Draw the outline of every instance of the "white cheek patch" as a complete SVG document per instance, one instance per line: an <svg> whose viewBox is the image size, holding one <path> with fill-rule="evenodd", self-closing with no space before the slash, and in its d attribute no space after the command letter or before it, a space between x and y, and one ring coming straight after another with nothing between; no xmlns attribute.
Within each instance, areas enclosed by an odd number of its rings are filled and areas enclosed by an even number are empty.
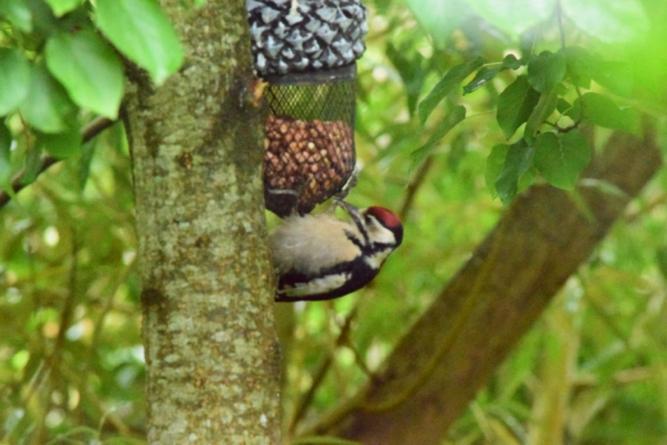
<svg viewBox="0 0 667 445"><path fill-rule="evenodd" d="M372 255L364 257L364 261L371 269L378 270L381 266L384 261L391 252L391 249L384 249L377 252Z"/></svg>
<svg viewBox="0 0 667 445"><path fill-rule="evenodd" d="M350 279L350 273L339 273L341 274L328 275L321 278L315 279L305 283L299 283L292 287L287 287L284 292L286 296L293 297L297 297L322 294L341 287Z"/></svg>
<svg viewBox="0 0 667 445"><path fill-rule="evenodd" d="M396 242L395 236L393 232L380 224L373 216L372 221L368 228L370 241L374 243L391 244L395 244Z"/></svg>

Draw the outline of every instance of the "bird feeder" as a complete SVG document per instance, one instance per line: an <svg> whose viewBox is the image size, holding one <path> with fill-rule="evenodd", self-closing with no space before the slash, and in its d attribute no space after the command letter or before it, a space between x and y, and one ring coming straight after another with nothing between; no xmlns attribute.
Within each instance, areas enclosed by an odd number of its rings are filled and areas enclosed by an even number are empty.
<svg viewBox="0 0 667 445"><path fill-rule="evenodd" d="M269 112L265 125L265 145L266 151L264 162L265 200L269 209L280 216L284 216L294 211L307 214L318 204L341 190L353 173L356 161L354 139L355 83L355 66L351 65L342 69L348 73L337 72L336 77L323 82L314 81L319 75L301 75L298 83L293 76L286 82L275 79L267 93Z"/></svg>
<svg viewBox="0 0 667 445"><path fill-rule="evenodd" d="M264 171L265 199L267 208L280 216L286 216L295 211L304 214L342 189L354 171L355 163L354 133L356 74L355 60L365 51L363 39L367 31L365 7L357 0L248 0L246 3L252 38L252 48L257 73L269 83L266 93L269 112L265 124L265 148Z"/></svg>
<svg viewBox="0 0 667 445"><path fill-rule="evenodd" d="M281 75L293 73L318 71L350 65L365 52L364 36L367 32L366 10L359 0L246 0L246 6L252 40L252 48L256 69L260 76Z"/></svg>

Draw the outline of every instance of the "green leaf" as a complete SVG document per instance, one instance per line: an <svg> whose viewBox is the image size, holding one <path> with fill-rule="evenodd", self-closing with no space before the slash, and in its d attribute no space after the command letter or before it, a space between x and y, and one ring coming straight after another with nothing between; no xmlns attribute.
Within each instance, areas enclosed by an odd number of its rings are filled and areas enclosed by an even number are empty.
<svg viewBox="0 0 667 445"><path fill-rule="evenodd" d="M166 16L155 0L97 0L96 22L101 30L116 47L131 60L149 72L154 82L159 85L179 69L183 60L183 48L174 29Z"/></svg>
<svg viewBox="0 0 667 445"><path fill-rule="evenodd" d="M572 105L572 106L564 111L563 114L569 117L575 122L579 122L582 118L582 108L581 103L578 98Z"/></svg>
<svg viewBox="0 0 667 445"><path fill-rule="evenodd" d="M486 161L485 172L485 182L494 197L497 196L496 186L496 182L503 170L507 153L510 147L509 145L499 144L493 147Z"/></svg>
<svg viewBox="0 0 667 445"><path fill-rule="evenodd" d="M38 136L37 143L41 145L43 149L56 158L61 159L65 159L79 153L82 141L79 128L74 126L62 133L54 134L39 134Z"/></svg>
<svg viewBox="0 0 667 445"><path fill-rule="evenodd" d="M116 119L123 93L123 83L124 77L121 63L111 47L91 31L82 31L75 34L58 34L50 38L46 46L46 57L47 65L52 74L64 85L72 99L80 106L112 119Z"/></svg>
<svg viewBox="0 0 667 445"><path fill-rule="evenodd" d="M55 15L59 17L77 8L81 4L82 0L46 0L51 7Z"/></svg>
<svg viewBox="0 0 667 445"><path fill-rule="evenodd" d="M544 51L530 60L528 64L528 80L531 86L536 90L540 92L546 92L555 88L557 84L561 82L564 78L566 73L567 65L565 57L561 52L553 53L548 51Z"/></svg>
<svg viewBox="0 0 667 445"><path fill-rule="evenodd" d="M4 122L0 121L0 188L6 189L11 180L11 175L12 171L11 166L11 154L10 150L11 146L12 138L11 134Z"/></svg>
<svg viewBox="0 0 667 445"><path fill-rule="evenodd" d="M63 88L52 78L43 66L37 65L32 68L30 75L30 83L29 92L19 109L26 121L33 127L45 133L58 133L66 130L68 126L67 122L71 117L74 107Z"/></svg>
<svg viewBox="0 0 667 445"><path fill-rule="evenodd" d="M23 55L15 49L0 48L0 116L8 114L18 107L28 94L30 71L30 65Z"/></svg>
<svg viewBox="0 0 667 445"><path fill-rule="evenodd" d="M513 54L509 54L504 57L503 62L487 65L479 69L472 81L471 81L463 87L464 95L473 92L484 85L495 77L500 72L509 69L515 70L523 65L521 61L516 58Z"/></svg>
<svg viewBox="0 0 667 445"><path fill-rule="evenodd" d="M533 147L526 145L524 141L519 141L508 148L505 158L502 170L496 179L495 186L498 195L503 203L509 203L516 194L519 187L519 182L522 176L530 171L533 165L533 160L535 151Z"/></svg>
<svg viewBox="0 0 667 445"><path fill-rule="evenodd" d="M431 154L435 147L437 142L441 140L446 134L465 118L466 114L466 110L464 106L457 105L446 115L444 119L437 127L435 131L426 144L411 153L412 163L413 168L420 164Z"/></svg>
<svg viewBox="0 0 667 445"><path fill-rule="evenodd" d="M21 185L29 185L36 179L40 172L42 160L41 159L41 145L38 144L34 144L28 148L26 156L24 161L23 174L21 178Z"/></svg>
<svg viewBox="0 0 667 445"><path fill-rule="evenodd" d="M582 117L596 125L608 128L620 130L635 134L639 132L640 124L640 120L639 113L635 110L630 108L620 109L614 101L608 97L601 94L589 92L585 94L575 102L573 107L575 110L580 107Z"/></svg>
<svg viewBox="0 0 667 445"><path fill-rule="evenodd" d="M79 162L78 170L78 174L79 186L80 190L84 190L90 175L90 169L92 162L96 149L97 140L93 140L86 143L81 146L81 156Z"/></svg>
<svg viewBox="0 0 667 445"><path fill-rule="evenodd" d="M419 104L418 110L421 122L425 123L428 118L437 105L465 79L469 75L483 64L483 59L478 57L468 62L455 66L448 71L445 75Z"/></svg>
<svg viewBox="0 0 667 445"><path fill-rule="evenodd" d="M559 113L563 114L567 111L572 108L572 104L571 104L566 100L562 98L558 98L557 100L556 109L557 109Z"/></svg>
<svg viewBox="0 0 667 445"><path fill-rule="evenodd" d="M26 33L32 32L33 27L31 11L25 0L2 0L0 3L0 16L6 17L9 21L20 30Z"/></svg>
<svg viewBox="0 0 667 445"><path fill-rule="evenodd" d="M503 68L514 70L515 70L523 66L523 62L521 60L517 59L515 55L513 54L507 54L503 59L502 64Z"/></svg>
<svg viewBox="0 0 667 445"><path fill-rule="evenodd" d="M501 93L498 99L497 116L498 123L508 139L512 137L518 127L524 123L530 116L541 95L530 86L525 75L520 76Z"/></svg>
<svg viewBox="0 0 667 445"><path fill-rule="evenodd" d="M656 260L659 270L665 279L667 279L667 246L663 246L658 249L656 253Z"/></svg>
<svg viewBox="0 0 667 445"><path fill-rule="evenodd" d="M538 131L547 118L551 115L556 108L558 100L557 90L553 89L541 94L538 102L527 121L524 134L529 138L532 138Z"/></svg>
<svg viewBox="0 0 667 445"><path fill-rule="evenodd" d="M574 46L572 47L568 47L563 50L566 59L567 73L573 84L580 87L589 88L591 80L595 74L596 68L600 62L593 54L583 47Z"/></svg>
<svg viewBox="0 0 667 445"><path fill-rule="evenodd" d="M479 69L479 70L471 81L463 87L463 94L469 94L478 89L494 78L501 70L503 66L499 66L491 67L486 66Z"/></svg>
<svg viewBox="0 0 667 445"><path fill-rule="evenodd" d="M26 4L29 5L34 35L40 39L44 36L47 36L58 31L64 24L64 23L58 21L49 5L42 0L26 0Z"/></svg>
<svg viewBox="0 0 667 445"><path fill-rule="evenodd" d="M576 129L560 135L550 132L539 135L535 142L536 151L535 156L535 164L537 168L547 181L553 186L564 189L573 189L581 173L591 160L592 152L584 136Z"/></svg>
<svg viewBox="0 0 667 445"><path fill-rule="evenodd" d="M457 172L459 166L461 161L466 155L466 150L468 146L468 133L464 132L459 132L454 138L451 143L449 152L447 158L447 164L449 168L452 172Z"/></svg>
<svg viewBox="0 0 667 445"><path fill-rule="evenodd" d="M0 156L1 158L4 154L8 154L9 152L12 140L12 136L10 131L4 122L0 119Z"/></svg>
<svg viewBox="0 0 667 445"><path fill-rule="evenodd" d="M397 70L403 82L406 92L408 107L410 114L412 115L416 107L419 95L422 89L424 79L423 60L423 56L417 52L405 51L399 51L391 42L387 44L386 55Z"/></svg>

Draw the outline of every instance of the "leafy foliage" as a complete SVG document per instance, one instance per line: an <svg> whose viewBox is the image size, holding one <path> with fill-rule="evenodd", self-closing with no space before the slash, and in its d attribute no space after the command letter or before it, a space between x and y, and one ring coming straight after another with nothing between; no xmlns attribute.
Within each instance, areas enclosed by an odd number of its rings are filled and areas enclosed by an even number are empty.
<svg viewBox="0 0 667 445"><path fill-rule="evenodd" d="M564 189L572 189L576 185L577 179L590 160L592 155L588 144L584 136L579 131L575 130L558 137L554 132L546 132L539 135L534 144L536 148L535 157L535 165L549 183Z"/></svg>
<svg viewBox="0 0 667 445"><path fill-rule="evenodd" d="M147 70L157 84L163 83L169 75L175 72L183 62L183 50L175 32L164 14L154 0L99 0L97 4L96 17L96 23L102 31L119 50L131 60Z"/></svg>
<svg viewBox="0 0 667 445"><path fill-rule="evenodd" d="M127 57L130 61L147 70L156 84L160 84L180 67L183 59L182 49L174 30L155 0L134 0L130 2L74 0L4 0L0 5L0 119L7 124L11 138L16 145L3 164L12 174L3 176L2 189L8 189L9 178L23 169L38 168L42 149L60 158L80 155L80 137L77 133L82 126L97 115L117 119L124 90L125 77L122 56ZM33 160L32 164L24 165L23 159ZM99 30L108 37L108 41L101 37Z"/></svg>
<svg viewBox="0 0 667 445"><path fill-rule="evenodd" d="M29 67L28 63L21 53L14 49L0 48L0 66L4 67L0 73L0 114L7 114L15 109L23 102L28 93L28 83L24 81L29 77Z"/></svg>
<svg viewBox="0 0 667 445"><path fill-rule="evenodd" d="M419 105L419 113L422 123L425 123L429 116L440 101L450 93L469 75L483 64L483 59L477 58L469 62L452 67L447 73Z"/></svg>
<svg viewBox="0 0 667 445"><path fill-rule="evenodd" d="M510 139L517 129L528 120L539 99L539 93L531 87L526 76L519 76L516 80L503 91L499 97L497 112L497 117L498 123L503 130L507 138Z"/></svg>
<svg viewBox="0 0 667 445"><path fill-rule="evenodd" d="M545 51L531 58L527 65L528 77L528 81L534 89L542 93L547 92L553 89L564 79L566 72L566 61L565 57L561 51L554 53L549 51Z"/></svg>
<svg viewBox="0 0 667 445"><path fill-rule="evenodd" d="M45 49L47 65L51 73L64 85L73 101L81 107L85 107L103 116L115 119L123 94L123 73L121 63L111 48L95 34L89 31L82 31L73 35L65 34L58 34L49 39Z"/></svg>

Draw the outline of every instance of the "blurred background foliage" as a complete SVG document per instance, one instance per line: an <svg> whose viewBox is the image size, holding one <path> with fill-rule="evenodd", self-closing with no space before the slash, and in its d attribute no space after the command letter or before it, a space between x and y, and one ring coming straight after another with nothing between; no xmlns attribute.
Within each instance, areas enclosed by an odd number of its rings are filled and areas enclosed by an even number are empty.
<svg viewBox="0 0 667 445"><path fill-rule="evenodd" d="M513 171L514 189L554 178L533 164L516 171L499 145L535 141L525 131L509 137L497 120L499 98L506 88L531 69L524 66L543 51L562 52L565 46L583 57L568 59L567 78L557 75L557 96L566 103L545 115L555 117L552 128L574 126L582 116L570 112L583 92L595 93L606 99L602 111L582 117L593 127L597 150L613 129L638 130L626 125L642 113L654 117L662 147L667 141L667 6L660 0L408 0L369 0L368 50L358 64L357 146L361 175L348 200L357 205L379 204L399 210L405 222L405 241L370 287L338 301L280 306L278 314L285 358L284 422L288 430L317 417L353 393L368 379L401 335L443 287L493 225L514 193L497 182L504 172ZM129 155L122 126L116 124L49 171L0 211L0 444L72 443L143 444L143 356ZM587 264L571 278L547 311L448 433L442 444L667 444L667 175L663 169L631 206ZM31 132L15 113L5 119L14 140L6 165L11 174L31 165ZM483 59L438 100L426 120L422 102L452 68L479 58ZM0 46L10 46L18 35L5 5L0 8ZM78 111L81 124L91 119L90 111ZM39 48L27 48L28 55L39 60ZM544 70L546 82L558 67Z"/></svg>

